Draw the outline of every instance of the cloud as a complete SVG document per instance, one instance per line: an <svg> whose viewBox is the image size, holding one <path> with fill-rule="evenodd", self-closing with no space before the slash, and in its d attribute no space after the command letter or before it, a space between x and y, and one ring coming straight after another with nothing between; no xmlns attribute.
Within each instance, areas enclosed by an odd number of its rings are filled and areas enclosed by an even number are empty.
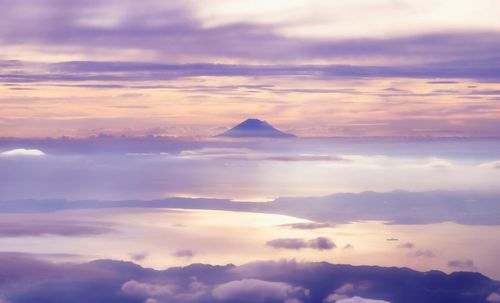
<svg viewBox="0 0 500 303"><path fill-rule="evenodd" d="M336 248L335 243L328 238L324 237L319 237L306 241L307 240L296 238L283 238L270 240L266 244L274 248L283 249L299 250L305 248L309 248L319 250L330 250Z"/></svg>
<svg viewBox="0 0 500 303"><path fill-rule="evenodd" d="M412 249L416 246L412 243L409 242L405 243L404 243L397 246L398 248L411 249Z"/></svg>
<svg viewBox="0 0 500 303"><path fill-rule="evenodd" d="M460 83L456 81L444 80L438 80L434 81L428 81L425 83L430 84L456 84Z"/></svg>
<svg viewBox="0 0 500 303"><path fill-rule="evenodd" d="M487 302L496 303L500 302L500 292L492 292L486 299Z"/></svg>
<svg viewBox="0 0 500 303"><path fill-rule="evenodd" d="M173 255L180 258L190 258L194 257L196 253L192 250L188 249L185 249L181 250L175 251Z"/></svg>
<svg viewBox="0 0 500 303"><path fill-rule="evenodd" d="M355 286L351 283L347 283L338 288L332 293L326 297L323 301L323 303L333 303L339 301L339 300L351 297L355 290Z"/></svg>
<svg viewBox="0 0 500 303"><path fill-rule="evenodd" d="M350 244L347 244L341 249L346 250L353 250L354 248L354 246Z"/></svg>
<svg viewBox="0 0 500 303"><path fill-rule="evenodd" d="M134 280L130 280L122 285L121 290L125 293L131 295L145 297L166 297L171 296L174 292L177 286L169 285L164 285L147 283L139 282Z"/></svg>
<svg viewBox="0 0 500 303"><path fill-rule="evenodd" d="M313 249L322 250L330 250L336 248L336 247L335 243L328 238L324 237L319 237L315 239L313 239L308 241L308 247Z"/></svg>
<svg viewBox="0 0 500 303"><path fill-rule="evenodd" d="M97 222L92 223L67 221L41 220L35 217L30 221L28 217L18 221L16 218L3 218L0 222L0 237L29 237L52 236L62 236L71 237L97 235L113 232L112 228L104 226Z"/></svg>
<svg viewBox="0 0 500 303"><path fill-rule="evenodd" d="M476 268L473 261L469 259L464 259L466 260L451 260L446 264L450 267L461 270L471 270L475 271L476 269Z"/></svg>
<svg viewBox="0 0 500 303"><path fill-rule="evenodd" d="M189 159L208 159L213 160L236 161L272 161L283 162L314 161L345 161L342 157L330 155L312 154L293 154L270 152L261 152L245 148L203 148L198 150L186 150L179 153L178 157Z"/></svg>
<svg viewBox="0 0 500 303"><path fill-rule="evenodd" d="M190 77L264 77L306 77L312 80L325 80L339 78L414 78L418 79L435 78L475 78L482 81L500 81L498 75L500 68L496 67L497 59L490 62L477 62L477 66L465 66L461 68L456 67L464 62L448 62L436 65L386 66L340 65L336 64L324 65L280 65L212 64L208 63L198 64L172 64L129 62L99 62L89 61L63 62L56 66L47 64L45 73L36 73L26 68L23 73L5 73L0 75L0 82L13 83L62 82L75 83L71 85L93 87L95 84L81 84L81 82L97 81L102 82L142 82L180 79ZM336 93L351 94L357 92L348 90L338 90L288 89L283 90L266 87L259 88L280 93L290 93L294 92L307 93ZM163 88L161 86L146 86L138 87L122 86L122 88ZM494 91L484 91L482 95L493 95ZM194 87L187 91L199 91L202 89ZM120 84L109 84L118 89ZM102 84L98 88L106 88L107 84ZM218 88L211 88L211 93ZM175 86L164 87L175 89ZM177 86L178 91L183 89Z"/></svg>
<svg viewBox="0 0 500 303"><path fill-rule="evenodd" d="M346 283L337 289L323 300L323 303L337 303L341 302L346 303L391 303L387 301L379 300L369 299L357 296L353 296L357 289L362 289L365 287L357 287L351 283Z"/></svg>
<svg viewBox="0 0 500 303"><path fill-rule="evenodd" d="M244 280L233 281L216 286L213 290L212 293L215 298L221 300L233 300L243 302L258 302L279 301L277 300L285 301L289 299L294 299L295 296L306 296L307 290L300 287L295 287L287 283L279 282L273 282L255 279L242 279Z"/></svg>
<svg viewBox="0 0 500 303"><path fill-rule="evenodd" d="M413 255L417 257L425 257L430 258L435 257L435 253L430 250L417 250Z"/></svg>
<svg viewBox="0 0 500 303"><path fill-rule="evenodd" d="M148 256L148 253L142 252L140 253L132 253L130 256L132 260L137 261L141 261L145 260Z"/></svg>
<svg viewBox="0 0 500 303"><path fill-rule="evenodd" d="M498 161L494 161L480 164L479 167L484 167L496 169L500 169L500 160L496 160Z"/></svg>
<svg viewBox="0 0 500 303"><path fill-rule="evenodd" d="M444 169L449 168L453 166L453 164L448 161L441 159L432 159L428 164L427 162L427 166L434 168L440 169Z"/></svg>
<svg viewBox="0 0 500 303"><path fill-rule="evenodd" d="M37 149L27 149L22 148L18 149L14 149L6 151L0 153L0 156L12 157L21 156L31 156L36 157L43 156L46 154L42 151Z"/></svg>
<svg viewBox="0 0 500 303"><path fill-rule="evenodd" d="M378 300L365 298L357 296L353 297L344 299L342 299L334 302L341 303L391 303L391 302L383 300Z"/></svg>
<svg viewBox="0 0 500 303"><path fill-rule="evenodd" d="M307 230L316 229L327 228L335 226L335 225L329 223L312 222L308 223L298 223L284 224L280 226L287 227L294 229L302 229Z"/></svg>
<svg viewBox="0 0 500 303"><path fill-rule="evenodd" d="M493 70L499 71L496 67L500 45L497 31L441 31L422 34L410 34L385 38L332 38L296 37L282 33L280 29L290 24L261 23L237 20L231 23L206 25L206 21L200 19L196 8L181 1L171 1L167 4L149 0L143 6L133 1L109 1L97 4L90 0L73 1L62 8L56 0L47 1L43 7L36 1L25 0L21 3L15 2L4 3L0 18L0 39L11 48L20 48L28 42L35 50L46 49L54 53L63 52L77 54L84 58L125 58L129 57L142 58L146 55L159 61L178 62L219 62L223 61L266 62L323 61L367 60L376 61L381 58L398 59L413 62L433 62L426 69L433 69L434 78L450 78L459 73L494 78ZM352 66L352 74L377 77L377 73L390 73L396 71L400 74L421 77L431 73L425 69L383 66L375 67L368 65L361 67ZM83 70L91 76L92 72L103 72L103 68L96 64L90 64ZM128 66L144 74L146 65L137 62ZM108 62L108 69L118 72L124 72L119 64ZM18 61L1 61L4 66L19 66ZM31 27L16 26L30 21ZM22 13L29 9L34 12L28 16ZM444 66L434 62L451 61ZM65 78L74 79L69 71ZM99 46L98 50L92 51L92 46ZM18 75L12 72L11 76L14 80ZM62 65L55 68L63 69L69 67ZM177 74L183 74L182 69L177 69Z"/></svg>
<svg viewBox="0 0 500 303"><path fill-rule="evenodd" d="M274 239L267 242L266 244L274 248L286 249L290 249L297 250L308 247L308 245L305 240L296 238L283 238L279 239Z"/></svg>

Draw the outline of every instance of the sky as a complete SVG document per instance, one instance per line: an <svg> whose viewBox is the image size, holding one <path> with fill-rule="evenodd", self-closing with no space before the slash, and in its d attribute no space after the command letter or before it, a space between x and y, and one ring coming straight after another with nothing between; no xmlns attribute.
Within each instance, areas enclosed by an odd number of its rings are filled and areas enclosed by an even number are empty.
<svg viewBox="0 0 500 303"><path fill-rule="evenodd" d="M0 0L0 303L168 303L443 303L499 303L500 299L500 15L500 0L170 0Z"/></svg>
<svg viewBox="0 0 500 303"><path fill-rule="evenodd" d="M500 13L495 0L461 1L398 1L394 0L358 1L118 1L2 0L0 7L0 137L52 137L67 136L84 137L102 133L133 136L150 135L205 137L217 134L249 117L261 118L284 130L306 137L331 136L381 136L484 137L500 135L499 120L500 76Z"/></svg>

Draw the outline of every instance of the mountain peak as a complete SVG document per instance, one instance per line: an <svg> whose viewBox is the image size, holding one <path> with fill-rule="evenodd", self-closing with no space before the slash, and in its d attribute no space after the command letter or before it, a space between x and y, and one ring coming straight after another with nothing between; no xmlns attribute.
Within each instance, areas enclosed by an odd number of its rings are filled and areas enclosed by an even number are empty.
<svg viewBox="0 0 500 303"><path fill-rule="evenodd" d="M232 137L236 138L241 137L256 137L279 138L286 138L295 137L295 135L286 133L279 130L273 127L272 125L265 121L254 118L249 118L227 131L217 136L224 137Z"/></svg>

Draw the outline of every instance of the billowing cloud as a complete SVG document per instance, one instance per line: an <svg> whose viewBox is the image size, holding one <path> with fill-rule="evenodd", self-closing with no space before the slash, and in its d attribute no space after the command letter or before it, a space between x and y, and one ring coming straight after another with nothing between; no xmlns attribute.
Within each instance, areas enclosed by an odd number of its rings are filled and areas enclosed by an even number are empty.
<svg viewBox="0 0 500 303"><path fill-rule="evenodd" d="M0 156L10 157L23 156L31 156L36 157L43 156L46 154L42 151L37 149L28 149L21 148L17 149L14 149L6 151L0 152Z"/></svg>
<svg viewBox="0 0 500 303"><path fill-rule="evenodd" d="M336 289L333 293L327 296L323 301L323 303L332 303L337 302L340 300L345 299L351 297L355 290L355 286L351 283L347 283Z"/></svg>
<svg viewBox="0 0 500 303"><path fill-rule="evenodd" d="M279 282L273 282L255 279L242 279L244 280L233 281L216 286L213 290L212 293L215 298L221 300L232 300L244 302L258 302L279 301L277 300L285 301L288 299L292 299L296 296L306 296L308 291L306 289L299 287L295 287L287 283Z"/></svg>
<svg viewBox="0 0 500 303"><path fill-rule="evenodd" d="M176 287L172 285L164 285L147 283L139 282L134 280L130 280L122 285L121 290L127 294L137 296L146 297L167 297L173 294Z"/></svg>

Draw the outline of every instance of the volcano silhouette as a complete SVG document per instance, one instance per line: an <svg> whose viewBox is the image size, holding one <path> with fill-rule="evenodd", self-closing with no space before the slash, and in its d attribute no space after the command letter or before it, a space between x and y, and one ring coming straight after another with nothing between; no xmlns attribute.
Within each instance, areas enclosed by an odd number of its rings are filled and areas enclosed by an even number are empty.
<svg viewBox="0 0 500 303"><path fill-rule="evenodd" d="M271 125L265 121L257 119L248 119L243 122L237 125L231 129L223 133L218 135L218 137L231 137L236 138L251 137L274 138L289 138L296 137L295 135L283 132L275 128Z"/></svg>

